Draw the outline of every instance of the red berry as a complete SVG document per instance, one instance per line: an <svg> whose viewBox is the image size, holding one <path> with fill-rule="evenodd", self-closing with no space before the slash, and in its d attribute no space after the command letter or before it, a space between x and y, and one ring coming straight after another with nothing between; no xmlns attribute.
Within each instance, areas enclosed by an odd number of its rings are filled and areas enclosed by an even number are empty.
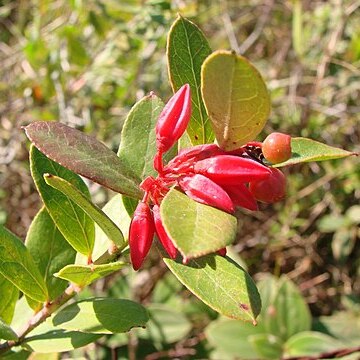
<svg viewBox="0 0 360 360"><path fill-rule="evenodd" d="M265 159L274 164L280 163L288 160L291 156L291 135L275 132L267 136L267 137L263 143L262 147L262 151Z"/></svg>
<svg viewBox="0 0 360 360"><path fill-rule="evenodd" d="M270 168L271 174L267 179L253 182L250 182L249 190L257 200L266 203L273 203L277 202L281 200L285 197L286 193L286 180L285 176L279 169L275 168Z"/></svg>

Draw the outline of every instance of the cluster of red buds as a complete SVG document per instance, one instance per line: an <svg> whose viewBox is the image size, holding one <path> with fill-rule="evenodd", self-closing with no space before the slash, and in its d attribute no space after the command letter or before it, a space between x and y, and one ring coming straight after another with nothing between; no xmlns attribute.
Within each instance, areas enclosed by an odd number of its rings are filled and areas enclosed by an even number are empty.
<svg viewBox="0 0 360 360"><path fill-rule="evenodd" d="M186 84L178 90L165 106L159 117L156 127L156 145L157 151L154 160L154 168L159 175L155 178L149 175L139 186L144 192L144 196L137 206L130 226L129 237L130 254L133 267L136 271L140 268L150 248L155 233L166 251L171 258L175 259L177 255L177 250L171 238L162 224L160 213L160 203L171 187L177 187L195 201L214 207L229 213L234 213L236 205L251 210L257 210L257 200L269 203L281 200L285 194L286 181L284 176L280 170L266 166L263 161L263 144L258 142L251 142L234 151L228 152L213 144L200 145L181 150L168 164L164 165L162 156L178 141L185 131L191 116L191 101L190 86ZM278 137L275 142L266 140L268 151L274 162L284 161L284 151L291 152L290 145L290 136L274 132ZM221 249L218 253L222 255L226 255L226 249ZM280 147L280 156L276 156Z"/></svg>

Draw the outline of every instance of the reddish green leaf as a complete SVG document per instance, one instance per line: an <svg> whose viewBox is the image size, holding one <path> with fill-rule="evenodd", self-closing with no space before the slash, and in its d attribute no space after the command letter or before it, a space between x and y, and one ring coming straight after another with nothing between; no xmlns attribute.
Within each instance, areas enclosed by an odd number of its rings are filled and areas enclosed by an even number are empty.
<svg viewBox="0 0 360 360"><path fill-rule="evenodd" d="M103 144L92 137L88 136L77 130L57 122L34 122L25 128L26 134L36 147L48 157L58 163L77 173L113 190L127 195L131 197L140 198L142 193L134 176L130 174L130 169L124 168L123 164L113 151L112 151Z"/></svg>

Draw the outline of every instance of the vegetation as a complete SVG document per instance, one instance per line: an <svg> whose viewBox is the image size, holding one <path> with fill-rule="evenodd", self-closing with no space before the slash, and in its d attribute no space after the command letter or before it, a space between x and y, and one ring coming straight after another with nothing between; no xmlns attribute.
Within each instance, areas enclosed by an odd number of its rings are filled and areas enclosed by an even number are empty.
<svg viewBox="0 0 360 360"><path fill-rule="evenodd" d="M40 171L55 166L33 147L30 152L33 177L47 209L43 208L30 176L27 143L20 126L42 120L56 120L94 136L117 152L122 126L131 107L152 90L165 101L171 96L165 53L167 35L179 12L199 25L208 39L212 49L232 49L250 59L260 71L271 93L272 109L270 119L257 139L263 139L274 131L305 137L353 152L359 152L359 78L360 50L359 3L355 1L304 2L249 1L240 4L229 2L188 2L179 5L164 1L137 2L57 1L23 2L3 1L0 9L1 103L1 222L20 238L26 238L27 253L19 243L17 251L25 268L40 268L35 276L37 287L29 289L28 282L19 280L17 287L28 297L22 296L13 314L18 291L5 277L0 276L0 333L4 340L0 346L15 340L25 322L44 299L62 297L49 309L55 310L72 296L77 295L76 301L33 330L30 325L26 351L15 347L5 357L28 358L30 349L59 359L61 351L68 351L68 357L139 359L175 358L246 359L256 358L267 359L313 357L333 358L342 355L355 360L360 354L354 352L360 341L359 225L360 221L359 193L360 183L359 161L354 157L282 168L288 180L288 196L276 205L260 204L260 212L237 211L238 224L237 239L229 249L230 256L243 266L257 282L263 304L257 326L223 317L191 295L160 262L156 251L152 251L139 272L135 273L121 261L108 263L109 258L101 258L90 271L77 256L78 269L65 267L75 261L75 251L86 255L92 245L71 234L70 246L61 247L60 263L53 262L58 278L43 276L47 263L41 263L41 255L47 252L41 241L45 238L62 245L61 234L48 216L52 206L51 199L64 200L56 193L47 193L48 184L58 189L63 183L56 177L43 177ZM91 197L121 229L129 220L133 203L119 202L112 192L88 181L89 191L78 176L59 167L56 174L80 189L85 200ZM111 308L114 318L121 318L124 308L132 317L128 323L107 320L105 310ZM6 260L6 243L18 243L13 234L3 231L1 257ZM80 293L73 287L62 295L67 283L57 278L70 280L82 288L99 279ZM122 244L123 236L110 227L115 245ZM178 89L182 80L171 74L172 86ZM57 325L56 339L43 336ZM85 226L93 236L99 237L99 229ZM146 324L146 328L124 333L128 328ZM200 143L208 141L212 135L205 131ZM206 47L199 49L206 58L212 51ZM176 199L173 194L166 203L169 208ZM308 144L298 139L298 147L305 148ZM166 263L175 273L177 264ZM184 278L191 279L192 273L183 272ZM91 317L93 307L100 319ZM139 197L129 184L132 197ZM93 251L101 254L102 246ZM17 268L7 270L16 274Z"/></svg>

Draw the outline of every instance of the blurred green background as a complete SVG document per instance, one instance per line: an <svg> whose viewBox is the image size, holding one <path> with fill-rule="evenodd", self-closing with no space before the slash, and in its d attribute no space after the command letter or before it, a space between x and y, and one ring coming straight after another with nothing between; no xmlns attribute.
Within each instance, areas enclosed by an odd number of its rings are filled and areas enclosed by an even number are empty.
<svg viewBox="0 0 360 360"><path fill-rule="evenodd" d="M95 136L116 151L123 122L131 106L151 90L165 100L171 95L166 63L166 35L178 12L192 20L203 30L213 49L233 49L250 59L262 73L272 97L272 111L270 119L259 139L274 131L286 132L294 136L304 136L352 151L360 152L360 0L301 1L252 0L236 1L196 1L40 0L0 0L0 222L23 238L41 204L31 179L27 157L28 144L20 127L36 120L58 120ZM353 157L343 160L300 165L284 170L288 176L288 198L275 206L260 205L262 211L253 213L239 211L239 236L231 251L240 256L257 281L269 273L277 276L284 274L296 284L303 298L310 308L314 322L320 316L345 316L347 320L338 320L359 331L360 267L359 225L360 221L360 174L359 159ZM145 303L163 303L169 300L155 293L162 287L181 300L185 329L172 338L146 342L140 347L130 334L129 346L123 351L125 341L114 336L90 348L70 355L75 358L86 356L94 358L131 358L141 348L142 354L137 358L214 358L211 351L217 351L217 344L209 342L207 328L217 316L190 296L181 286L167 287L169 276L155 253L139 275L128 274L126 282L132 279L130 296ZM98 284L90 291L122 296L123 284L111 285L115 278ZM101 206L112 194L94 184L89 184L94 201ZM223 353L219 359L238 358L233 354ZM277 358L273 355L260 354L259 358ZM356 318L355 326L350 320Z"/></svg>

